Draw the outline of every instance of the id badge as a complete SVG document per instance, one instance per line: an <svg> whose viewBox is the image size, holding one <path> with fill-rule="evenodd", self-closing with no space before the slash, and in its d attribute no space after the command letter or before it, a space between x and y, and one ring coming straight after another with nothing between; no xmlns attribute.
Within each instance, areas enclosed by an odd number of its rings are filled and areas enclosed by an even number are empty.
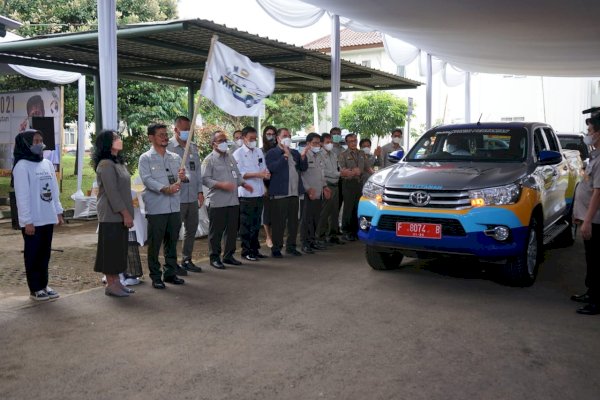
<svg viewBox="0 0 600 400"><path fill-rule="evenodd" d="M177 181L173 175L169 174L168 177L169 184L173 184Z"/></svg>
<svg viewBox="0 0 600 400"><path fill-rule="evenodd" d="M189 163L190 171L195 171L196 169L195 163L194 161L190 161Z"/></svg>
<svg viewBox="0 0 600 400"><path fill-rule="evenodd" d="M235 170L230 171L232 172L232 175L234 179L237 179L237 174Z"/></svg>

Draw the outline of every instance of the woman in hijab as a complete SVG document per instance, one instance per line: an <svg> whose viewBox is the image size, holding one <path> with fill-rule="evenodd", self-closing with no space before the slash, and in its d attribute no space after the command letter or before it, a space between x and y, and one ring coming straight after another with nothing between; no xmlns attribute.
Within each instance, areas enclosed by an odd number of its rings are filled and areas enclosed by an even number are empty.
<svg viewBox="0 0 600 400"><path fill-rule="evenodd" d="M97 252L94 270L106 275L107 285L104 293L109 296L126 297L135 291L122 285L118 274L125 272L127 265L128 239L128 231L133 225L133 217L134 213L131 192L130 175L119 153L123 148L123 143L119 135L111 130L102 130L96 138L93 159L93 164L96 171L98 188L97 209L99 224Z"/></svg>
<svg viewBox="0 0 600 400"><path fill-rule="evenodd" d="M33 129L27 129L16 136L13 154L14 160L12 173L18 212L18 218L24 240L24 258L27 280L31 299L41 301L58 298L59 294L48 286L48 267L51 251L54 225L60 225L64 222L62 214L63 210L59 197L59 190L53 164L48 160L43 158L44 147L42 133Z"/></svg>

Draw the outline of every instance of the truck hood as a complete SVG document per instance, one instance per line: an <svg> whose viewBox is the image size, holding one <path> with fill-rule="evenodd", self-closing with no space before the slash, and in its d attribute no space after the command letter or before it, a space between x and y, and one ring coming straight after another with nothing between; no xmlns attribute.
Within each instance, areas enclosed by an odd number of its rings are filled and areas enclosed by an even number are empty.
<svg viewBox="0 0 600 400"><path fill-rule="evenodd" d="M506 185L513 183L527 174L527 165L523 163L474 163L470 162L466 163L412 162L401 162L392 167L385 180L385 187L438 190L467 190Z"/></svg>

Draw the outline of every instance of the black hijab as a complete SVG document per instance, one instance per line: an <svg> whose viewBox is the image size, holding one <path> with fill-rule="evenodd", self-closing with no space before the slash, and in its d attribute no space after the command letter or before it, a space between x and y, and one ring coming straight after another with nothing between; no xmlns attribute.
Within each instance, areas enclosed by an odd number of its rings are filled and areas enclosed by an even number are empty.
<svg viewBox="0 0 600 400"><path fill-rule="evenodd" d="M20 160L26 160L34 162L40 162L43 160L43 156L32 153L30 149L33 143L33 138L36 133L43 134L38 130L32 129L28 129L16 135L15 142L13 153L13 169ZM14 187L14 177L11 173L11 187Z"/></svg>

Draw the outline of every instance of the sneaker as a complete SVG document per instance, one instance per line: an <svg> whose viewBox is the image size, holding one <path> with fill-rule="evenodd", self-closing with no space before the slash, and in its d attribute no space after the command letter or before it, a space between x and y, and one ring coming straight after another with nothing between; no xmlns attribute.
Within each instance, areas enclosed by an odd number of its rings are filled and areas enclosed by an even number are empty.
<svg viewBox="0 0 600 400"><path fill-rule="evenodd" d="M45 290L38 290L40 291L32 292L30 293L30 297L32 300L39 301L46 301L50 299L49 295L47 294Z"/></svg>
<svg viewBox="0 0 600 400"><path fill-rule="evenodd" d="M60 297L59 293L52 289L51 287L47 286L45 290L46 292L46 293L50 299L55 299Z"/></svg>
<svg viewBox="0 0 600 400"><path fill-rule="evenodd" d="M128 277L123 281L123 285L126 286L132 286L137 285L141 283L140 279L136 277Z"/></svg>
<svg viewBox="0 0 600 400"><path fill-rule="evenodd" d="M257 261L257 258L252 254L247 254L243 257L247 260L252 261Z"/></svg>

